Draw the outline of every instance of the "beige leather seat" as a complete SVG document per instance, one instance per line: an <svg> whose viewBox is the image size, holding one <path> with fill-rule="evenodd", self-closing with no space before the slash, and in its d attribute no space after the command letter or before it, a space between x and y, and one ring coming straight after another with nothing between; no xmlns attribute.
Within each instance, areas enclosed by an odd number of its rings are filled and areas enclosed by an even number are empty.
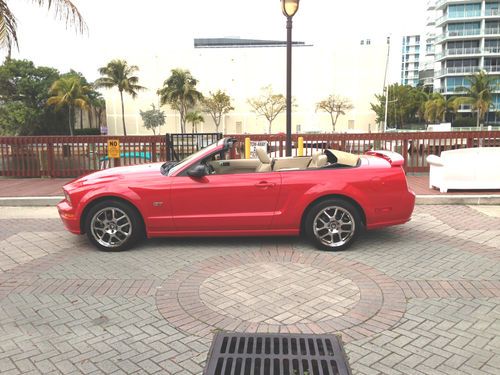
<svg viewBox="0 0 500 375"><path fill-rule="evenodd" d="M272 171L272 166L273 162L272 160L267 153L264 148L257 147L256 149L256 153L260 162L255 171L258 172L268 172Z"/></svg>
<svg viewBox="0 0 500 375"><path fill-rule="evenodd" d="M326 155L325 155L321 152L315 152L312 154L312 158L308 168L320 168L326 165L327 165L328 159Z"/></svg>

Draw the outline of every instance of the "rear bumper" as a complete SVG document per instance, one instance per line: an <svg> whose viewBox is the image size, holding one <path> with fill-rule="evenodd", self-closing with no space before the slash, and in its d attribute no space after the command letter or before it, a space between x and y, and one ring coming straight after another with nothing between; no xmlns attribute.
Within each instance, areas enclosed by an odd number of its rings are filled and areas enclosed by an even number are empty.
<svg viewBox="0 0 500 375"><path fill-rule="evenodd" d="M396 225L403 224L411 220L412 214L414 210L415 205L416 197L415 193L409 188L408 191L403 194L397 202L393 208L398 208L394 210L394 214L389 217L385 218L381 218L375 222L368 224L366 228L370 230L380 228Z"/></svg>
<svg viewBox="0 0 500 375"><path fill-rule="evenodd" d="M64 200L60 202L57 206L58 211L61 219L65 227L72 233L77 234L81 234L80 225L80 221L78 216L76 216L74 208L64 199Z"/></svg>

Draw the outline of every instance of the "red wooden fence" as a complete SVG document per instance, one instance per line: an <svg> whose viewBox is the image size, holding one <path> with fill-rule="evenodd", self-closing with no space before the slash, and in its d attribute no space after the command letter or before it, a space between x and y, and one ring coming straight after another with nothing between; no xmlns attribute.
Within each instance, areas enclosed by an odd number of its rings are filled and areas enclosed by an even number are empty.
<svg viewBox="0 0 500 375"><path fill-rule="evenodd" d="M131 165L164 160L166 153L165 136L129 136L125 137L97 136L35 136L33 137L0 137L0 175L15 177L76 177L97 170L119 165ZM107 160L107 143L108 139L119 139L121 147L121 159Z"/></svg>
<svg viewBox="0 0 500 375"><path fill-rule="evenodd" d="M118 165L129 165L166 160L167 150L164 136L72 136L37 136L33 137L0 137L0 176L17 177L76 177L97 170ZM476 147L480 144L485 147L500 147L500 131L473 131L471 132L423 132L389 133L337 134L317 134L293 135L294 148L300 135L304 138L305 154L310 155L314 150L332 148L355 153L362 153L370 149L383 149L395 151L402 154L405 160L405 168L408 173L429 171L425 158L430 154L439 154L443 151L455 148ZM241 154L244 155L244 140L247 136L254 141L268 141L269 151L275 157L285 156L285 135L231 135L240 141ZM121 146L121 158L111 161L107 159L107 143L108 139L119 139Z"/></svg>

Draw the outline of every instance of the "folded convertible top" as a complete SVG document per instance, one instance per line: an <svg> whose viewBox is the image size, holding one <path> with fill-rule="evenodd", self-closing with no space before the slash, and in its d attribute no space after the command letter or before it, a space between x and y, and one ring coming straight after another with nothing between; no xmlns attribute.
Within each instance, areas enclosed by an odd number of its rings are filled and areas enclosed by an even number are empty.
<svg viewBox="0 0 500 375"><path fill-rule="evenodd" d="M327 149L329 150L325 150L325 154L326 154L330 163L337 163L343 165L354 167L358 165L359 160L359 156L349 153L337 150Z"/></svg>

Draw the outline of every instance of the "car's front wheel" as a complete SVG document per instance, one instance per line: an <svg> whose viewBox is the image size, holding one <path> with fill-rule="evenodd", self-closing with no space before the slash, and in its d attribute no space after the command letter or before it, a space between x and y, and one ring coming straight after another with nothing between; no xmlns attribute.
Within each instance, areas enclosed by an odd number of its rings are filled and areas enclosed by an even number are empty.
<svg viewBox="0 0 500 375"><path fill-rule="evenodd" d="M313 206L306 216L305 227L306 234L319 249L333 251L340 251L348 248L355 240L362 228L362 223L359 211L356 207L349 202L341 199L328 199Z"/></svg>
<svg viewBox="0 0 500 375"><path fill-rule="evenodd" d="M143 237L144 231L141 219L135 209L129 205L120 201L110 200L100 202L90 208L85 220L85 230L90 241L99 249L105 251L121 251L130 247Z"/></svg>

